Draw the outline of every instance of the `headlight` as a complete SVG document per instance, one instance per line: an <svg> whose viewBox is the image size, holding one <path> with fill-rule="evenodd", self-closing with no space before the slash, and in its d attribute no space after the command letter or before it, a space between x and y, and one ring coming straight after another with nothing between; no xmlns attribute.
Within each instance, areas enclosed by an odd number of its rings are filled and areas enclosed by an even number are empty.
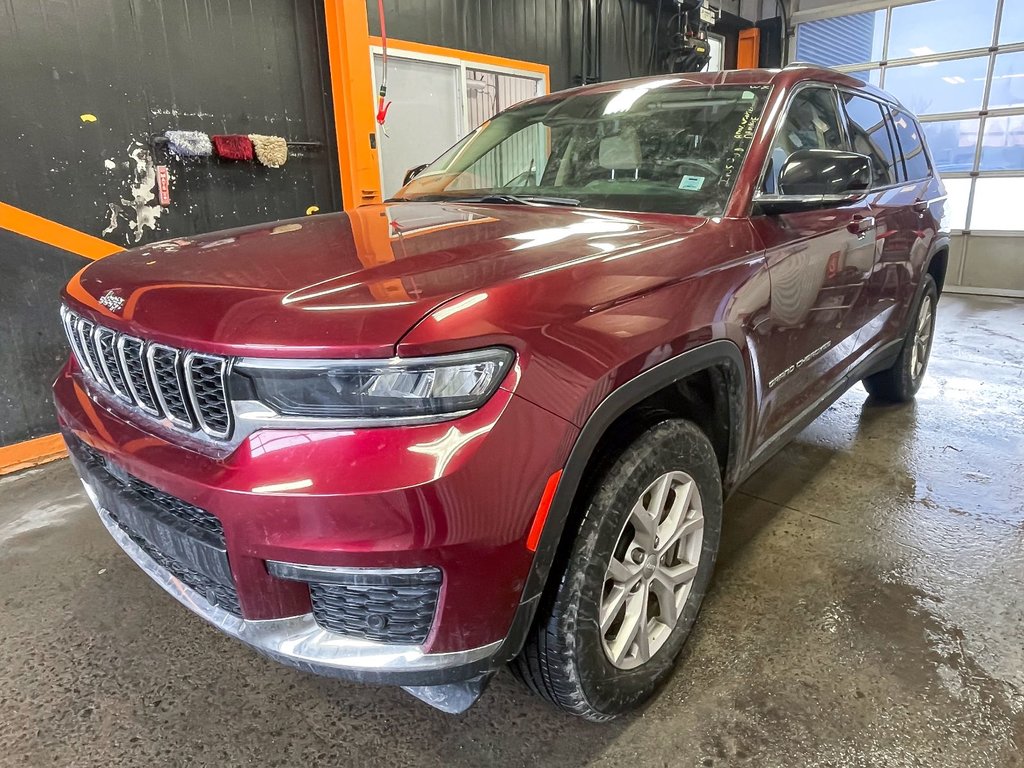
<svg viewBox="0 0 1024 768"><path fill-rule="evenodd" d="M448 416L469 412L482 406L494 393L512 364L514 353L507 348L491 348L469 352L427 358L379 360L305 361L242 359L235 364L234 373L251 384L251 396L283 416L329 419L400 419L413 417Z"/></svg>

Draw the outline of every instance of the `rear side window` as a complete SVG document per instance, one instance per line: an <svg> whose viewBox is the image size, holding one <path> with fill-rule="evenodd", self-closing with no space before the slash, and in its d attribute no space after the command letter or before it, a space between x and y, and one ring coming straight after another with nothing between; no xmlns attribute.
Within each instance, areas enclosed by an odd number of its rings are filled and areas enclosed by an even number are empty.
<svg viewBox="0 0 1024 768"><path fill-rule="evenodd" d="M923 179L929 175L930 169L921 136L921 129L914 119L900 110L892 110L892 120L905 165L908 179L913 180Z"/></svg>
<svg viewBox="0 0 1024 768"><path fill-rule="evenodd" d="M843 99L849 119L850 135L854 151L868 156L871 160L875 187L880 187L896 183L902 174L902 167L897 171L897 156L884 118L882 105L878 102L848 93L843 93Z"/></svg>
<svg viewBox="0 0 1024 768"><path fill-rule="evenodd" d="M838 113L833 89L810 87L798 91L793 97L770 154L763 189L768 194L776 194L778 176L785 161L794 151L806 149L847 149Z"/></svg>

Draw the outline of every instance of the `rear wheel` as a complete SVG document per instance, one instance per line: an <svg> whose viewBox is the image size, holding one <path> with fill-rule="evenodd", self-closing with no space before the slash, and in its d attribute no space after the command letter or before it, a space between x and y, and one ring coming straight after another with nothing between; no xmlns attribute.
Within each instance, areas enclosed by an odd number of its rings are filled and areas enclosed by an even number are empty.
<svg viewBox="0 0 1024 768"><path fill-rule="evenodd" d="M863 384L868 393L879 399L900 403L912 400L921 386L930 356L935 325L935 313L938 296L936 285L931 275L925 274L919 301L899 355L892 367L865 378Z"/></svg>
<svg viewBox="0 0 1024 768"><path fill-rule="evenodd" d="M513 663L516 673L537 693L568 712L595 721L605 721L635 708L652 695L669 673L693 625L712 574L721 528L722 495L718 461L708 438L691 422L673 419L655 425L622 451L594 487L556 590L548 597L521 655Z"/></svg>

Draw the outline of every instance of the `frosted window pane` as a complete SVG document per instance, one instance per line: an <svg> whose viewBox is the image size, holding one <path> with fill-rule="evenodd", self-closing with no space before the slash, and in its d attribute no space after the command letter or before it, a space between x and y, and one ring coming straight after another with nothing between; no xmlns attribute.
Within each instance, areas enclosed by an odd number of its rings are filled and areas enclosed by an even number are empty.
<svg viewBox="0 0 1024 768"><path fill-rule="evenodd" d="M976 187L970 225L971 230L993 230L1006 231L1023 229L1020 213L1020 201L1024 195L1024 177L1016 178L980 178L976 180Z"/></svg>

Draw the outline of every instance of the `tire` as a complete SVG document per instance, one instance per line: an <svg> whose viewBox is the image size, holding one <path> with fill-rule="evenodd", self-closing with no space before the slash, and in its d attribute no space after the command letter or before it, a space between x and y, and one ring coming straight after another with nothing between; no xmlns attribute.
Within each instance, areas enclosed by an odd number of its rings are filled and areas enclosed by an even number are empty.
<svg viewBox="0 0 1024 768"><path fill-rule="evenodd" d="M620 453L593 486L562 572L553 572L551 586L521 654L512 663L513 671L530 689L566 712L599 723L633 710L650 698L669 674L693 626L712 575L721 532L722 498L720 470L714 449L705 434L689 420L669 419L653 425ZM652 509L666 515L657 531L654 550L636 551L642 546L650 547L654 531ZM646 608L647 628L631 619ZM639 639L645 628L648 652L645 660ZM601 611L605 611L607 631L600 630ZM678 545L670 544L673 529L680 536ZM632 626L638 626L637 639L630 641Z"/></svg>
<svg viewBox="0 0 1024 768"><path fill-rule="evenodd" d="M938 292L934 280L930 274L925 274L921 292L899 355L891 367L867 377L862 382L870 396L889 402L904 403L913 399L920 387L926 371L934 335L935 321Z"/></svg>

